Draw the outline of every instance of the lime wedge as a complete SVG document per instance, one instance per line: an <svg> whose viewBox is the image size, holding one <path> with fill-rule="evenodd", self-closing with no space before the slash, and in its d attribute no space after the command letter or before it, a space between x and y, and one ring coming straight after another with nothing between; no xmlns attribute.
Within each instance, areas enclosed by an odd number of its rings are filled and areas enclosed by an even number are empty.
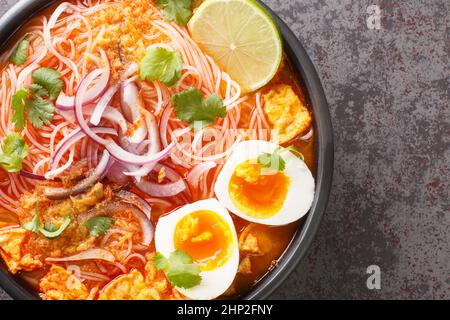
<svg viewBox="0 0 450 320"><path fill-rule="evenodd" d="M277 28L274 22L267 12L256 2L252 0L206 0L199 7L189 22L188 27L193 38L205 52L213 58L220 67L239 83L243 92L249 92L257 90L269 82L276 74L282 58L282 42Z"/></svg>

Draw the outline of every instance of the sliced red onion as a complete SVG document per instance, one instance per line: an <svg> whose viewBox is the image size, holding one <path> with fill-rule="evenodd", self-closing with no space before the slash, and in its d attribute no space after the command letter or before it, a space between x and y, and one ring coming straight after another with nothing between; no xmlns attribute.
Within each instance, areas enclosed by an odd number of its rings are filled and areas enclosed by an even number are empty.
<svg viewBox="0 0 450 320"><path fill-rule="evenodd" d="M110 168L107 173L107 178L111 181L115 183L125 184L126 183L131 179L123 173L127 170L125 166L121 163L117 161L113 160L113 163L112 163Z"/></svg>
<svg viewBox="0 0 450 320"><path fill-rule="evenodd" d="M107 120L113 124L115 124L119 127L121 132L125 132L128 130L127 123L121 112L118 109L108 106L104 109L104 111L102 115L102 119L106 119ZM93 114L94 110L91 108L85 108L83 113L89 116Z"/></svg>
<svg viewBox="0 0 450 320"><path fill-rule="evenodd" d="M152 210L150 205L143 199L139 196L135 194L125 190L121 190L117 195L119 197L125 202L135 207L136 209L131 211L139 222L141 227L143 236L143 240L142 245L149 246L153 238L154 234L154 227L151 221L151 214Z"/></svg>
<svg viewBox="0 0 450 320"><path fill-rule="evenodd" d="M125 163L136 165L143 165L157 162L167 157L175 146L176 142L173 142L165 149L156 154L152 155L146 155L142 156L131 153L125 150L121 147L115 142L112 140L110 138L105 146L112 156L118 160Z"/></svg>
<svg viewBox="0 0 450 320"><path fill-rule="evenodd" d="M314 134L314 131L312 127L308 132L308 133L301 137L300 136L300 140L306 141L312 138Z"/></svg>
<svg viewBox="0 0 450 320"><path fill-rule="evenodd" d="M48 262L66 262L73 261L94 260L101 260L113 263L115 262L115 258L113 254L110 252L104 249L97 248L93 248L79 253L71 256L56 258L50 258L52 257L46 258L47 263Z"/></svg>
<svg viewBox="0 0 450 320"><path fill-rule="evenodd" d="M96 69L90 73L84 78L79 87L75 99L75 113L76 119L81 128L86 135L96 142L102 145L106 145L108 142L106 139L102 138L92 131L88 124L84 118L83 111L83 103L85 95L87 90L95 79L100 76L106 72L110 72L100 69Z"/></svg>
<svg viewBox="0 0 450 320"><path fill-rule="evenodd" d="M174 196L186 190L186 186L183 180L179 180L175 182L166 184L159 184L143 179L136 183L136 187L143 192L149 195L157 197L169 197Z"/></svg>
<svg viewBox="0 0 450 320"><path fill-rule="evenodd" d="M141 143L145 138L147 134L147 128L143 124L143 120L142 111L144 104L143 100L139 93L139 89L135 83L129 81L121 84L121 96L120 103L122 112L127 121L132 124L131 130L131 134L127 132L127 139L132 143L137 144Z"/></svg>
<svg viewBox="0 0 450 320"><path fill-rule="evenodd" d="M200 176L212 169L216 167L217 165L216 163L211 161L212 162L206 162L196 165L189 173L187 177L187 180L190 185L194 187L198 185Z"/></svg>
<svg viewBox="0 0 450 320"><path fill-rule="evenodd" d="M142 244L146 246L149 246L153 238L154 234L154 227L153 225L144 212L138 209L132 210L132 211L136 219L138 220L142 230L143 240L142 239Z"/></svg>
<svg viewBox="0 0 450 320"><path fill-rule="evenodd" d="M150 205L142 198L138 195L134 193L124 190L120 190L117 194L120 198L124 200L128 203L132 204L139 208L142 212L144 212L148 219L151 220L151 215L152 209Z"/></svg>
<svg viewBox="0 0 450 320"><path fill-rule="evenodd" d="M20 175L26 178L34 180L46 180L44 176L42 175L35 174L31 172L25 170L21 170L20 173Z"/></svg>
<svg viewBox="0 0 450 320"><path fill-rule="evenodd" d="M100 75L96 84L91 87L84 93L81 101L81 105L85 106L94 102L104 95L108 88L108 82L109 84L111 74L109 69L108 69ZM63 93L61 93L57 99L55 104L57 109L65 111L73 110L75 106L76 102L76 96L68 96Z"/></svg>
<svg viewBox="0 0 450 320"><path fill-rule="evenodd" d="M152 113L148 112L146 116L146 122L149 134L151 140L151 144L149 146L147 153L148 156L155 154L160 151L161 147L158 126L157 121L155 117ZM149 174L153 170L155 163L151 163L141 167L140 169L130 172L124 172L125 175L137 177L139 182L140 178Z"/></svg>
<svg viewBox="0 0 450 320"><path fill-rule="evenodd" d="M121 83L121 98L120 103L122 111L126 119L131 123L135 121L140 117L140 113L136 106L144 107L143 101L139 93L139 89L134 82L130 82L126 83Z"/></svg>
<svg viewBox="0 0 450 320"><path fill-rule="evenodd" d="M78 128L60 142L59 146L56 151L51 163L51 168L54 169L59 163L64 154L75 144L86 136L86 134ZM102 134L117 135L117 131L111 128L101 127L92 128L92 131L97 134Z"/></svg>
<svg viewBox="0 0 450 320"><path fill-rule="evenodd" d="M48 199L53 200L62 200L67 199L70 197L78 195L84 192L91 187L97 182L103 178L107 171L110 159L110 154L105 150L99 163L93 173L86 178L82 180L74 186L69 188L62 188L64 187L57 188L49 187L44 189L44 194Z"/></svg>
<svg viewBox="0 0 450 320"><path fill-rule="evenodd" d="M145 179L136 182L136 187L143 192L152 196L159 197L169 197L174 196L186 190L187 186L185 182L181 176L176 171L169 167L161 164L156 164L154 170L158 171L164 168L167 178L173 182L165 184L160 184L149 181Z"/></svg>
<svg viewBox="0 0 450 320"><path fill-rule="evenodd" d="M126 80L133 75L139 70L139 67L137 63L133 62L133 64L132 62L121 76L122 81L123 80Z"/></svg>
<svg viewBox="0 0 450 320"><path fill-rule="evenodd" d="M103 114L105 110L109 103L116 93L119 87L119 85L117 84L112 85L101 98L98 102L92 114L90 119L90 123L96 126L98 125L101 120Z"/></svg>

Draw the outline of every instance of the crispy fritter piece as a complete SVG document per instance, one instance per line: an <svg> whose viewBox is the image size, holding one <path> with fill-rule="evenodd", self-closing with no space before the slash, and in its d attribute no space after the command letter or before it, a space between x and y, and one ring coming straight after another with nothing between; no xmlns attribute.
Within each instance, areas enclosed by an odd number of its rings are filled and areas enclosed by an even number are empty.
<svg viewBox="0 0 450 320"><path fill-rule="evenodd" d="M23 254L22 249L24 243L26 239L28 231L20 227L16 227L18 228L8 229L0 231L0 254L3 259L11 272L14 274L21 270L26 271L31 271L42 267L42 262L37 259L30 254Z"/></svg>
<svg viewBox="0 0 450 320"><path fill-rule="evenodd" d="M310 113L306 107L295 93L291 86L282 84L276 86L266 94L264 96L265 105L264 110L269 120L273 127L274 131L272 139L275 143L282 144L289 142L296 137L305 133L312 126L312 118Z"/></svg>
<svg viewBox="0 0 450 320"><path fill-rule="evenodd" d="M161 299L160 295L156 289L152 287L147 286L144 280L144 276L138 270L134 269L129 273L118 277L107 285L100 294L99 300L159 300Z"/></svg>
<svg viewBox="0 0 450 320"><path fill-rule="evenodd" d="M89 292L85 285L75 276L64 268L54 265L53 264L50 270L42 279L39 284L40 290L44 295L44 300L85 300L89 297Z"/></svg>
<svg viewBox="0 0 450 320"><path fill-rule="evenodd" d="M246 256L240 263L238 269L238 273L242 274L247 275L252 273L252 266L250 258L250 256Z"/></svg>
<svg viewBox="0 0 450 320"><path fill-rule="evenodd" d="M255 236L251 233L242 233L239 239L239 248L241 253L244 254L260 255L262 252L259 246L257 237Z"/></svg>

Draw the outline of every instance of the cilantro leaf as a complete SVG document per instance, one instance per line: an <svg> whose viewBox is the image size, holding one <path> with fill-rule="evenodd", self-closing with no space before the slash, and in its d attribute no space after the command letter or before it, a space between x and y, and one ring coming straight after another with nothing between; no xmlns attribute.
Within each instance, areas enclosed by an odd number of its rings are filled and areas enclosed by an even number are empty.
<svg viewBox="0 0 450 320"><path fill-rule="evenodd" d="M92 218L88 219L84 224L89 231L92 236L97 237L105 234L111 227L114 223L114 219L110 217L97 216Z"/></svg>
<svg viewBox="0 0 450 320"><path fill-rule="evenodd" d="M218 95L213 94L204 101L201 91L198 89L189 89L173 96L172 99L172 103L175 107L176 114L179 119L185 122L189 122L192 127L195 123L196 128L198 123L203 127L213 124L216 118L219 117L223 118L226 117L226 109L224 106L222 101Z"/></svg>
<svg viewBox="0 0 450 320"><path fill-rule="evenodd" d="M12 98L12 103L13 115L12 120L16 128L20 130L23 130L25 126L25 112L26 102L30 95L28 91L25 89L21 89L14 94Z"/></svg>
<svg viewBox="0 0 450 320"><path fill-rule="evenodd" d="M59 236L63 233L64 229L65 231L69 225L71 221L71 216L69 212L65 218L63 222L59 228L58 228L54 225L49 223L49 224L46 223L44 228L39 228L39 230L43 235L49 239L53 239Z"/></svg>
<svg viewBox="0 0 450 320"><path fill-rule="evenodd" d="M160 47L150 47L147 51L140 63L140 76L142 80L154 81L159 80L170 87L177 83L181 77L182 65L182 60L181 55L177 52L168 50L168 49Z"/></svg>
<svg viewBox="0 0 450 320"><path fill-rule="evenodd" d="M304 161L305 159L303 153L301 153L301 151L295 146L290 146L288 147L283 150L288 151L289 151L297 155Z"/></svg>
<svg viewBox="0 0 450 320"><path fill-rule="evenodd" d="M21 40L18 44L16 48L10 57L9 61L16 65L21 66L25 63L28 55L29 43L28 39L25 36L25 38Z"/></svg>
<svg viewBox="0 0 450 320"><path fill-rule="evenodd" d="M37 96L42 97L49 96L49 94L47 90L40 85L33 83L28 88L32 93L33 94Z"/></svg>
<svg viewBox="0 0 450 320"><path fill-rule="evenodd" d="M169 261L164 256L164 255L158 252L154 258L153 259L154 265L157 270L165 270L168 266Z"/></svg>
<svg viewBox="0 0 450 320"><path fill-rule="evenodd" d="M39 231L41 227L41 224L39 216L39 200L36 204L35 213L32 220L29 222L22 225L23 228L29 231L34 232L37 236L39 233Z"/></svg>
<svg viewBox="0 0 450 320"><path fill-rule="evenodd" d="M38 69L33 72L32 77L34 82L47 90L50 98L52 100L56 99L59 95L63 87L63 83L61 79L61 75L58 71L48 68L43 67Z"/></svg>
<svg viewBox="0 0 450 320"><path fill-rule="evenodd" d="M181 25L186 25L192 16L192 8L193 0L157 0L156 4L159 8L164 9L164 13L167 20L173 21Z"/></svg>
<svg viewBox="0 0 450 320"><path fill-rule="evenodd" d="M297 147L293 146L289 147L285 148L278 147L272 154L268 153L263 153L259 156L257 160L261 167L265 169L273 170L278 171L285 171L286 162L280 155L284 152L291 152L298 155L304 162L304 157Z"/></svg>
<svg viewBox="0 0 450 320"><path fill-rule="evenodd" d="M22 168L22 164L23 160L28 154L28 146L24 139L20 134L16 133L11 133L3 139L3 144L0 153L0 166L7 171L12 173L19 172Z"/></svg>
<svg viewBox="0 0 450 320"><path fill-rule="evenodd" d="M200 275L200 268L195 264L190 256L185 252L181 250L176 250L170 254L170 256L168 260L160 253L157 254L154 259L154 264L157 269L165 271L168 279L174 286L188 289L199 285L202 279Z"/></svg>
<svg viewBox="0 0 450 320"><path fill-rule="evenodd" d="M53 117L55 108L53 104L48 100L42 98L36 95L33 99L29 100L28 107L28 119L33 125L35 127L39 129L45 124L48 125Z"/></svg>

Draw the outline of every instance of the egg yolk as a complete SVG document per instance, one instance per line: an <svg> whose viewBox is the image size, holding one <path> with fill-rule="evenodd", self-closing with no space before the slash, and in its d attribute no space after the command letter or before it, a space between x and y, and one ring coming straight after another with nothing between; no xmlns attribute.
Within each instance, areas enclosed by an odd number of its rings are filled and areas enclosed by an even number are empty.
<svg viewBox="0 0 450 320"><path fill-rule="evenodd" d="M189 214L183 217L176 225L174 235L174 244L176 249L182 250L189 254L202 271L213 270L221 266L228 260L232 253L233 243L232 233L228 224L222 217L213 211L201 210Z"/></svg>
<svg viewBox="0 0 450 320"><path fill-rule="evenodd" d="M231 200L238 209L250 217L262 219L272 217L280 211L284 203L290 184L290 178L281 171L264 171L258 163L254 160L250 160L240 164L236 167L229 184L229 192Z"/></svg>

